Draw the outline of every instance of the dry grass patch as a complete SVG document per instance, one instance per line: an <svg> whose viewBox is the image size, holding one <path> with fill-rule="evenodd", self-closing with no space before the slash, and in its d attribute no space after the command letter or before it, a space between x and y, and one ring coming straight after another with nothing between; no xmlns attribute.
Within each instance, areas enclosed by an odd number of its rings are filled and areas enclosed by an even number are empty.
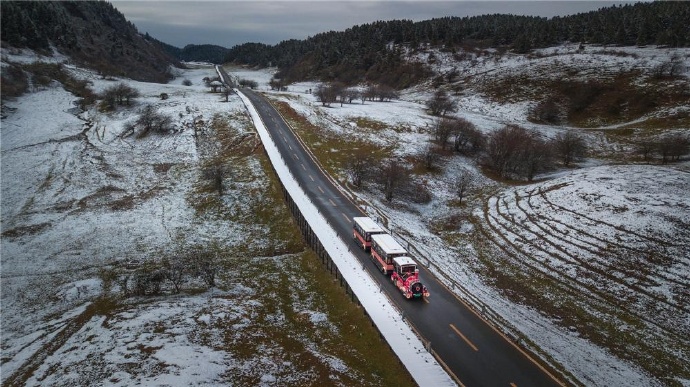
<svg viewBox="0 0 690 387"><path fill-rule="evenodd" d="M331 133L312 124L293 109L286 102L272 101L273 104L302 140L328 173L332 176L342 176L347 164L352 160L358 157L372 157L374 162L380 161L387 155L392 153L393 147L382 147L354 138L344 138ZM383 128L377 121L365 120L378 128Z"/></svg>

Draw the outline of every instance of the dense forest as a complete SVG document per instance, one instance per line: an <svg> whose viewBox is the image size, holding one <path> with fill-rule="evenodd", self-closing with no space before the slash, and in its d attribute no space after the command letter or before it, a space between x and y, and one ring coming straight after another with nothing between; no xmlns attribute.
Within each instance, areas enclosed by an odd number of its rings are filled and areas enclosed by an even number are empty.
<svg viewBox="0 0 690 387"><path fill-rule="evenodd" d="M80 63L97 70L104 75L116 75L144 81L164 82L172 78L168 67L178 61L170 55L153 39L147 35L140 35L135 26L130 22L110 3L102 1L94 2L70 1L60 2L26 1L1 1L1 33L3 43L18 48L29 48L48 55L52 53L51 46Z"/></svg>
<svg viewBox="0 0 690 387"><path fill-rule="evenodd" d="M279 76L291 81L313 78L324 80L336 80L349 84L364 81L385 83L395 87L407 87L428 74L420 65L404 62L402 46L416 49L426 44L448 50L461 48L490 47L511 49L519 53L525 53L531 49L551 46L565 42L628 46L633 45L658 45L678 47L690 45L690 2L654 2L610 7L571 16L549 18L497 14L469 17L446 17L417 22L406 20L383 21L356 26L341 32L325 32L303 40L286 40L274 46L255 43L248 43L232 47L226 57L226 61L257 66L276 66L280 69Z"/></svg>
<svg viewBox="0 0 690 387"><path fill-rule="evenodd" d="M222 64L229 51L230 50L222 46L207 44L198 45L190 44L181 49L164 43L161 43L166 51L178 59L187 62L208 62L216 64Z"/></svg>

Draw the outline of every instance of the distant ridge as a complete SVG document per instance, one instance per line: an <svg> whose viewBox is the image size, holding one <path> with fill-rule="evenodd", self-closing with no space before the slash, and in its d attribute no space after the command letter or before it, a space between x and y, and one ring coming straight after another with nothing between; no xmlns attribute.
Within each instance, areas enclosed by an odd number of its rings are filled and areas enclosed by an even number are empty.
<svg viewBox="0 0 690 387"><path fill-rule="evenodd" d="M361 82L382 82L398 88L407 87L423 78L425 71L406 62L401 45L414 50L427 47L433 47L454 52L459 49L494 48L524 53L532 49L553 46L566 42L624 46L645 45L658 45L676 47L690 46L690 2L672 1L656 1L610 7L570 16L550 18L496 14L470 17L446 17L417 22L406 20L379 21L369 24L355 26L340 32L324 32L304 40L285 40L274 46L257 43L246 43L230 49L225 61L262 67L277 66L280 70L279 76L291 82L312 78L327 81L336 80L349 84Z"/></svg>
<svg viewBox="0 0 690 387"><path fill-rule="evenodd" d="M188 45L181 49L163 43L164 47L169 54L182 61L193 62L208 62L216 64L223 64L230 49L221 46L208 44L196 45L192 44Z"/></svg>

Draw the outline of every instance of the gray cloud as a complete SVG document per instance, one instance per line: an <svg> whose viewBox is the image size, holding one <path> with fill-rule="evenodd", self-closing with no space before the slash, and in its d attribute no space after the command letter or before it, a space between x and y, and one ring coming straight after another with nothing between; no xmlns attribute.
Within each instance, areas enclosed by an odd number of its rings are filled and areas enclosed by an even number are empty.
<svg viewBox="0 0 690 387"><path fill-rule="evenodd" d="M369 23L380 20L406 19L416 21L447 16L472 16L486 14L503 13L549 17L579 13L626 2L614 1L403 1L396 0L378 1L301 1L283 0L276 1L113 1L113 5L143 33L148 32L157 39L179 47L189 44L215 44L227 47L248 42L274 44L287 39L303 39L321 32L344 30L355 25Z"/></svg>

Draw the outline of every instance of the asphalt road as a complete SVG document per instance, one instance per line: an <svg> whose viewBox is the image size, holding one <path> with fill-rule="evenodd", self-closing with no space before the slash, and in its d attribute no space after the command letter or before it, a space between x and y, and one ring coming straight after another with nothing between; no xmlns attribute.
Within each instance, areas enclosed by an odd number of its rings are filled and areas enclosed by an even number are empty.
<svg viewBox="0 0 690 387"><path fill-rule="evenodd" d="M280 115L264 97L248 89L241 89L243 93L251 100L296 179L343 240L352 244L358 258L386 293L425 342L430 342L430 347L460 385L469 386L556 386L565 384L556 379L514 344L469 308L424 268L420 266L421 282L426 285L431 296L424 300L407 300L388 278L380 272L370 257L352 239L352 217L365 215L337 189L302 145Z"/></svg>

